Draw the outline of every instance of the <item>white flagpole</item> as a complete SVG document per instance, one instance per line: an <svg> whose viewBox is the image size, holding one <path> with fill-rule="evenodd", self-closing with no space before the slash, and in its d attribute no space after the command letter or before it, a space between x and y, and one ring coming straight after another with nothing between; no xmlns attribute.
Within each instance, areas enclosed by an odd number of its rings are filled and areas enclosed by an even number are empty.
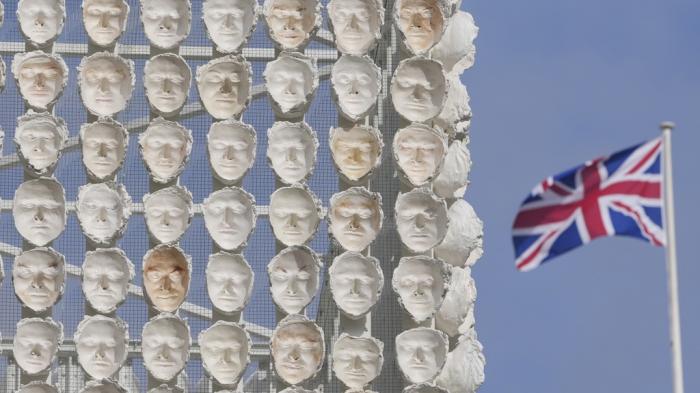
<svg viewBox="0 0 700 393"><path fill-rule="evenodd" d="M664 215L666 234L666 255L669 303L670 334L672 355L673 377L673 393L684 393L681 341L677 267L675 233L675 219L673 191L671 145L671 132L676 125L671 122L663 122L661 126L663 142L663 162L662 166L664 191L663 190Z"/></svg>

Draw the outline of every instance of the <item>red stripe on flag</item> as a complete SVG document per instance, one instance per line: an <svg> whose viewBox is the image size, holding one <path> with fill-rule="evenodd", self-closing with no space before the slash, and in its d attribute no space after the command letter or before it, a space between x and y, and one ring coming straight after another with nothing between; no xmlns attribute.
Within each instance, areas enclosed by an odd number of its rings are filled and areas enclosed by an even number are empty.
<svg viewBox="0 0 700 393"><path fill-rule="evenodd" d="M612 204L618 207L629 214L633 216L633 218L646 235L650 238L651 242L656 246L663 246L663 242L657 239L654 235L645 224L642 219L638 212L623 203L615 200Z"/></svg>
<svg viewBox="0 0 700 393"><path fill-rule="evenodd" d="M635 173L637 171L647 163L657 152L662 142L659 140L649 152L645 155L643 159L638 162L634 167L627 172L626 173L627 175Z"/></svg>
<svg viewBox="0 0 700 393"><path fill-rule="evenodd" d="M522 270L522 268L528 265L540 252L546 242L553 236L557 233L556 231L552 231L544 237L544 238L541 242L538 247L537 247L532 251L528 257L518 264L517 263L516 267L518 270Z"/></svg>

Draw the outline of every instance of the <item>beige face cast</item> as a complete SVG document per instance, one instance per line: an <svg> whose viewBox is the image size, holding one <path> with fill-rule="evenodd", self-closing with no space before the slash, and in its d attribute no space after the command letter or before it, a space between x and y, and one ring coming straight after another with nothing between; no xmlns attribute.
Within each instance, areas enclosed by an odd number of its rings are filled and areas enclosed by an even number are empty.
<svg viewBox="0 0 700 393"><path fill-rule="evenodd" d="M395 206L395 220L400 239L405 246L414 252L421 253L430 250L443 240L447 231L448 222L446 205L444 200L438 197L430 191L422 189L415 189L407 193L399 194Z"/></svg>
<svg viewBox="0 0 700 393"><path fill-rule="evenodd" d="M99 315L85 317L78 326L74 338L79 363L89 376L96 379L110 378L120 369L127 356L128 333L126 324L122 320Z"/></svg>
<svg viewBox="0 0 700 393"><path fill-rule="evenodd" d="M61 32L63 28L66 15L65 4L63 0L19 0L17 7L17 18L21 32L26 37L29 42L35 46L42 46L56 39Z"/></svg>
<svg viewBox="0 0 700 393"><path fill-rule="evenodd" d="M381 85L381 72L378 66L375 65L369 57L363 57L348 55L343 55L333 66L331 74L331 79L334 95L341 112L344 116L353 121L357 121L363 118L374 108Z"/></svg>
<svg viewBox="0 0 700 393"><path fill-rule="evenodd" d="M141 20L143 24L145 35L153 46L162 49L170 49L175 47L181 43L190 33L191 21L191 5L189 0L140 0L141 10Z"/></svg>
<svg viewBox="0 0 700 393"><path fill-rule="evenodd" d="M400 0L395 3L394 16L395 24L405 37L404 43L409 50L415 54L424 54L441 40L445 28L447 15L445 15L447 7L444 0Z"/></svg>
<svg viewBox="0 0 700 393"><path fill-rule="evenodd" d="M319 28L321 23L320 8L320 3L316 0L266 0L264 3L264 16L267 24L270 37L277 45L283 49L294 50L299 50L308 42L312 34Z"/></svg>
<svg viewBox="0 0 700 393"><path fill-rule="evenodd" d="M61 324L49 318L45 319L39 318L28 318L23 319L18 322L13 344L13 356L18 365L28 374L32 375L41 373L49 368L63 339L63 329Z"/></svg>
<svg viewBox="0 0 700 393"><path fill-rule="evenodd" d="M12 71L20 93L28 106L41 111L50 109L61 95L68 82L68 70L67 66L61 57L57 55L51 55L41 51L34 51L26 53L19 53L15 55L12 65Z"/></svg>
<svg viewBox="0 0 700 393"><path fill-rule="evenodd" d="M167 313L163 313L153 318L144 325L142 336L142 353L145 367L151 376L162 381L168 381L174 378L183 370L189 357L189 348L191 344L191 339L188 325L180 317Z"/></svg>
<svg viewBox="0 0 700 393"><path fill-rule="evenodd" d="M281 242L287 246L302 245L308 242L314 235L322 218L319 203L314 195L307 188L301 187L285 187L279 189L272 194L270 198L269 214L269 220L276 238Z"/></svg>
<svg viewBox="0 0 700 393"><path fill-rule="evenodd" d="M233 254L226 252L220 252L210 256L206 271L206 279L208 295L214 306L219 310L225 313L233 313L242 311L251 298L254 284L254 273L250 266L243 256L239 254Z"/></svg>
<svg viewBox="0 0 700 393"><path fill-rule="evenodd" d="M268 161L278 177L285 183L290 184L302 181L310 175L315 165L317 151L318 149L318 140L314 131L304 122L299 123L281 122L276 122L268 131L268 144L267 153Z"/></svg>
<svg viewBox="0 0 700 393"><path fill-rule="evenodd" d="M275 111L281 116L290 117L303 114L312 100L315 92L319 84L317 67L314 59L294 52L282 52L277 59L267 64L264 73L265 85Z"/></svg>
<svg viewBox="0 0 700 393"><path fill-rule="evenodd" d="M196 79L201 101L208 113L216 119L238 118L245 109L250 101L252 72L250 63L240 56L229 55L211 61L205 65L198 67Z"/></svg>
<svg viewBox="0 0 700 393"><path fill-rule="evenodd" d="M129 5L123 0L83 0L82 5L82 17L84 26L88 36L92 42L100 46L106 47L111 45L117 41L126 28L129 11Z"/></svg>
<svg viewBox="0 0 700 393"><path fill-rule="evenodd" d="M237 182L243 178L248 171L254 164L256 155L257 139L255 130L252 126L236 120L229 119L224 121L213 123L207 136L207 145L210 163L215 176L223 182L229 184Z"/></svg>
<svg viewBox="0 0 700 393"><path fill-rule="evenodd" d="M471 267L479 259L483 252L483 223L479 218L471 205L464 200L460 199L453 204L448 211L448 216L450 221L445 239L435 248L436 256L452 266L461 267Z"/></svg>
<svg viewBox="0 0 700 393"><path fill-rule="evenodd" d="M419 323L432 317L442 304L450 280L450 271L442 261L423 256L403 257L395 269L392 279L392 286L402 305L415 321Z"/></svg>
<svg viewBox="0 0 700 393"><path fill-rule="evenodd" d="M320 262L317 255L310 248L294 246L283 250L271 260L267 268L270 284L270 289L273 300L278 307L287 314L299 314L312 300L318 290L319 284Z"/></svg>
<svg viewBox="0 0 700 393"><path fill-rule="evenodd" d="M14 141L20 157L25 163L25 167L33 174L39 176L49 174L55 169L64 147L68 138L68 132L64 121L46 112L36 113L30 110L29 112L18 119L18 125L15 131Z"/></svg>
<svg viewBox="0 0 700 393"><path fill-rule="evenodd" d="M431 181L437 174L441 168L446 155L447 147L446 137L441 132L423 124L415 123L407 127L399 130L395 135L393 143L393 152L395 161L409 182L414 186L421 186Z"/></svg>
<svg viewBox="0 0 700 393"><path fill-rule="evenodd" d="M384 19L384 8L382 2L375 0L333 0L328 3L328 13L335 38L336 46L340 52L345 54L360 55L366 54L375 45L377 40L381 37L381 29Z"/></svg>
<svg viewBox="0 0 700 393"><path fill-rule="evenodd" d="M357 319L367 314L380 298L384 280L382 271L376 258L368 257L356 252L345 252L334 259L329 271L331 293L336 304L341 311L352 319Z"/></svg>
<svg viewBox="0 0 700 393"><path fill-rule="evenodd" d="M65 192L61 184L52 178L40 178L22 183L16 190L13 205L13 216L16 228L22 237L34 245L43 246L56 239L63 231L66 225Z"/></svg>
<svg viewBox="0 0 700 393"><path fill-rule="evenodd" d="M124 126L110 118L102 118L94 122L82 126L80 132L80 138L82 150L82 157L83 163L88 171L88 175L98 180L106 180L112 178L119 169L124 161L128 145L128 133Z"/></svg>
<svg viewBox="0 0 700 393"><path fill-rule="evenodd" d="M180 248L174 246L160 245L151 250L144 256L143 271L143 279L145 292L152 305L161 312L175 312L184 301L189 288L191 269L189 256L185 255Z"/></svg>
<svg viewBox="0 0 700 393"><path fill-rule="evenodd" d="M133 265L122 250L115 248L103 248L87 252L82 267L82 289L86 299L93 308L101 313L111 313L126 299L129 284L135 275Z"/></svg>
<svg viewBox="0 0 700 393"><path fill-rule="evenodd" d="M397 112L409 121L422 122L432 119L441 113L446 99L447 89L447 82L441 64L436 61L418 57L414 57L401 62L394 73L390 87L393 105Z"/></svg>
<svg viewBox="0 0 700 393"><path fill-rule="evenodd" d="M215 242L224 250L235 250L245 246L255 227L257 217L254 197L239 187L231 187L215 191L203 201L202 208L206 227Z"/></svg>
<svg viewBox="0 0 700 393"><path fill-rule="evenodd" d="M158 113L167 116L175 114L184 106L188 96L191 83L192 75L190 68L184 59L178 55L170 53L165 53L155 56L147 61L144 68L144 84L146 95L152 108Z"/></svg>
<svg viewBox="0 0 700 393"><path fill-rule="evenodd" d="M178 241L184 234L190 225L193 215L193 203L191 193L185 188L181 186L172 186L144 196L144 203L146 224L151 235L160 243L173 243Z"/></svg>
<svg viewBox="0 0 700 393"><path fill-rule="evenodd" d="M412 383L418 383L431 382L440 372L445 362L448 348L448 340L446 334L430 328L421 327L404 331L396 337L396 353L398 365L406 379Z"/></svg>
<svg viewBox="0 0 700 393"><path fill-rule="evenodd" d="M154 181L161 183L167 183L177 177L184 169L192 149L192 132L175 122L166 120L162 118L157 118L152 121L144 132L139 137L139 144L142 157Z"/></svg>
<svg viewBox="0 0 700 393"><path fill-rule="evenodd" d="M360 180L371 173L381 162L381 155L383 148L383 144L379 130L375 128L367 126L355 126L349 129L337 128L331 128L329 140L330 148L334 162L339 171L348 179L353 182Z"/></svg>
<svg viewBox="0 0 700 393"><path fill-rule="evenodd" d="M380 374L383 363L383 343L380 341L371 337L354 337L344 333L340 337L335 343L333 347L333 370L337 377L348 387L352 389L361 389L365 386L370 383Z"/></svg>
<svg viewBox="0 0 700 393"><path fill-rule="evenodd" d="M382 227L383 215L381 204L381 196L377 193L372 193L363 187L354 187L331 196L329 214L330 230L334 237L345 250L360 252L369 246L376 238Z"/></svg>
<svg viewBox="0 0 700 393"><path fill-rule="evenodd" d="M205 0L203 3L203 19L209 36L216 46L219 52L227 53L238 52L255 28L258 16L257 13L257 1L253 0Z"/></svg>
<svg viewBox="0 0 700 393"><path fill-rule="evenodd" d="M313 377L320 369L323 363L324 351L323 331L315 323L300 315L290 315L281 321L273 333L271 340L271 354L277 375L284 381L292 385L297 385Z"/></svg>
<svg viewBox="0 0 700 393"><path fill-rule="evenodd" d="M85 107L93 114L97 116L112 116L125 109L132 95L135 81L134 65L132 61L107 52L102 52L83 58L78 68L79 72L78 81L82 100Z"/></svg>
<svg viewBox="0 0 700 393"><path fill-rule="evenodd" d="M63 293L66 276L64 256L52 249L40 247L25 251L15 258L12 273L14 292L23 305L36 312L40 312L54 306Z"/></svg>
<svg viewBox="0 0 700 393"><path fill-rule="evenodd" d="M221 385L235 385L238 381L245 370L250 360L249 355L251 344L250 338L246 331L239 325L233 322L217 321L213 326L201 332L198 338L203 364L208 373L214 377Z"/></svg>
<svg viewBox="0 0 700 393"><path fill-rule="evenodd" d="M109 243L120 237L124 232L131 213L131 200L123 185L111 183L96 183L85 185L80 187L76 204L77 215L84 234L93 241L99 243Z"/></svg>

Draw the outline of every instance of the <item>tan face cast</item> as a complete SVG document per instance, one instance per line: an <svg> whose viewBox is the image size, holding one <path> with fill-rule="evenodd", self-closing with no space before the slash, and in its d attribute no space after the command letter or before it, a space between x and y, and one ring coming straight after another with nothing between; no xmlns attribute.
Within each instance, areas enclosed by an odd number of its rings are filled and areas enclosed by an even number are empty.
<svg viewBox="0 0 700 393"><path fill-rule="evenodd" d="M37 246L44 246L58 237L63 231L66 225L65 192L61 184L52 178L40 178L22 183L16 190L13 205L13 216L16 228L23 238Z"/></svg>
<svg viewBox="0 0 700 393"><path fill-rule="evenodd" d="M334 195L331 199L329 216L330 222L330 229L333 236L345 250L360 252L372 243L381 229L383 216L381 208L381 196L376 193L370 193L366 188L354 187Z"/></svg>
<svg viewBox="0 0 700 393"><path fill-rule="evenodd" d="M65 262L63 256L50 248L36 248L21 253L15 260L12 273L14 291L23 305L38 313L53 306L63 293L65 280Z"/></svg>
<svg viewBox="0 0 700 393"><path fill-rule="evenodd" d="M333 159L339 171L351 181L358 181L368 174L379 165L383 144L378 130L372 128L361 126L356 126L348 130L337 128L331 129L330 143L330 147Z"/></svg>
<svg viewBox="0 0 700 393"><path fill-rule="evenodd" d="M273 300L278 307L287 314L299 314L311 302L319 287L320 264L317 256L308 247L291 247L283 250L271 260L267 268L270 281L270 289Z"/></svg>
<svg viewBox="0 0 700 393"><path fill-rule="evenodd" d="M190 276L190 268L188 259L179 248L168 246L158 246L146 254L144 259L143 276L144 287L147 295L154 307L163 312L175 312L184 301L189 288Z"/></svg>
<svg viewBox="0 0 700 393"><path fill-rule="evenodd" d="M290 384L296 385L307 380L317 373L323 363L324 345L322 332L316 324L301 316L290 316L278 325L271 339L271 352L276 372L281 379Z"/></svg>

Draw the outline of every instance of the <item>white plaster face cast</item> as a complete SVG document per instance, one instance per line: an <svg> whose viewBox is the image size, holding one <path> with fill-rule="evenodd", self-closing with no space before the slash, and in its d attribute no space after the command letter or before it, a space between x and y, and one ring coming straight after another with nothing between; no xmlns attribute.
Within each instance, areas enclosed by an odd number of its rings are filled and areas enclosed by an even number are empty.
<svg viewBox="0 0 700 393"><path fill-rule="evenodd" d="M156 112L165 116L176 114L184 106L188 96L191 83L192 75L191 69L183 58L178 55L170 53L163 53L152 58L147 61L144 67L144 84L146 95L151 106Z"/></svg>
<svg viewBox="0 0 700 393"><path fill-rule="evenodd" d="M285 50L300 50L307 44L311 37L322 24L321 5L318 0L265 0L263 8L264 17L268 27L268 32L271 39L280 47Z"/></svg>
<svg viewBox="0 0 700 393"><path fill-rule="evenodd" d="M381 134L379 130L373 127L365 126L355 126L349 129L337 128L331 128L330 132L329 141L331 153L335 164L340 173L346 178L352 182L356 182L371 174L371 172L381 164L381 156L383 148L383 143Z"/></svg>
<svg viewBox="0 0 700 393"><path fill-rule="evenodd" d="M63 293L66 277L64 256L52 249L40 247L23 252L15 258L12 274L14 290L16 295L23 305L36 312L44 311L56 304Z"/></svg>
<svg viewBox="0 0 700 393"><path fill-rule="evenodd" d="M469 334L461 337L458 345L447 355L447 359L440 374L436 380L436 384L450 392L476 392L485 380L485 359L482 344L476 339L475 335Z"/></svg>
<svg viewBox="0 0 700 393"><path fill-rule="evenodd" d="M322 218L322 214L320 202L311 191L304 187L292 187L279 188L271 195L270 200L269 212L270 212L269 220L276 238L281 242L287 246L302 245L308 242L314 235Z"/></svg>
<svg viewBox="0 0 700 393"><path fill-rule="evenodd" d="M85 386L79 393L128 393L127 390L122 387L116 382L110 379L103 379L99 381L95 380L87 382Z"/></svg>
<svg viewBox="0 0 700 393"><path fill-rule="evenodd" d="M50 174L55 168L68 138L68 131L63 119L55 117L47 112L34 113L31 109L28 113L18 118L15 133L14 140L19 157L25 163L25 167L32 175L41 176Z"/></svg>
<svg viewBox="0 0 700 393"><path fill-rule="evenodd" d="M400 0L395 3L394 14L395 24L405 37L404 44L412 53L419 55L427 52L437 43L441 40L449 17L449 6L445 0Z"/></svg>
<svg viewBox="0 0 700 393"><path fill-rule="evenodd" d="M203 201L202 208L206 227L216 244L224 250L236 250L245 246L255 227L257 216L255 201L254 197L239 187L230 187L213 192Z"/></svg>
<svg viewBox="0 0 700 393"><path fill-rule="evenodd" d="M450 208L448 212L449 222L447 233L444 239L440 245L435 248L436 256L452 266L461 267L471 267L480 258L483 253L483 223L479 218L471 205L467 202L461 199L455 202Z"/></svg>
<svg viewBox="0 0 700 393"><path fill-rule="evenodd" d="M115 248L104 248L87 252L82 267L82 289L86 299L92 308L101 313L111 313L122 303L126 300L129 285L135 276L134 266L122 250Z"/></svg>
<svg viewBox="0 0 700 393"><path fill-rule="evenodd" d="M85 317L78 326L74 338L79 363L89 376L96 379L110 378L120 369L127 357L128 333L127 326L122 320L99 315Z"/></svg>
<svg viewBox="0 0 700 393"><path fill-rule="evenodd" d="M427 383L418 384L412 385L404 389L402 393L449 393L449 391L435 385Z"/></svg>
<svg viewBox="0 0 700 393"><path fill-rule="evenodd" d="M207 144L210 164L215 176L225 184L229 184L237 182L243 178L247 172L254 164L256 155L257 141L256 131L252 126L232 119L219 122L213 123L207 136Z"/></svg>
<svg viewBox="0 0 700 393"><path fill-rule="evenodd" d="M377 101L377 97L381 87L381 70L372 61L369 57L361 57L349 55L344 55L334 63L331 73L331 79L334 95L341 113L350 120L357 121L365 117L374 107Z"/></svg>
<svg viewBox="0 0 700 393"><path fill-rule="evenodd" d="M293 246L283 250L271 260L267 268L270 284L270 289L273 300L278 307L287 314L299 314L311 302L319 287L319 278L321 263L318 256L308 247Z"/></svg>
<svg viewBox="0 0 700 393"><path fill-rule="evenodd" d="M401 62L397 68L392 79L390 87L393 105L397 112L409 121L422 122L432 119L442 112L446 98L448 86L442 66L439 62L419 57L414 57Z"/></svg>
<svg viewBox="0 0 700 393"><path fill-rule="evenodd" d="M442 169L433 181L433 189L438 196L445 198L455 198L462 199L469 183L468 179L472 163L468 145L468 138L466 141L454 140L449 146Z"/></svg>
<svg viewBox="0 0 700 393"><path fill-rule="evenodd" d="M45 382L39 381L33 381L25 385L21 386L17 393L59 393L58 388L54 385L49 384Z"/></svg>
<svg viewBox="0 0 700 393"><path fill-rule="evenodd" d="M145 218L148 229L151 236L160 243L172 243L176 242L184 235L190 224L194 214L193 207L192 194L185 188L181 186L171 186L144 196Z"/></svg>
<svg viewBox="0 0 700 393"><path fill-rule="evenodd" d="M461 11L457 11L450 19L443 37L430 52L431 58L440 61L448 74L460 75L467 69L471 68L475 61L476 48L474 42L477 37L479 29L475 24L473 16L467 12Z"/></svg>
<svg viewBox="0 0 700 393"><path fill-rule="evenodd" d="M330 223L329 228L334 237L345 250L360 252L370 245L376 238L381 229L383 221L383 213L381 205L381 194L369 192L365 187L354 187L335 194L331 197L329 217Z"/></svg>
<svg viewBox="0 0 700 393"><path fill-rule="evenodd" d="M77 215L84 234L91 240L97 243L109 243L121 237L125 231L128 220L131 214L131 199L123 185L110 182L103 183L88 184L80 187L76 204Z"/></svg>
<svg viewBox="0 0 700 393"><path fill-rule="evenodd" d="M80 139L82 150L82 159L88 174L92 178L98 180L107 180L112 178L121 167L125 158L128 145L128 134L126 128L121 124L110 118L101 118L95 122L83 125L80 130Z"/></svg>
<svg viewBox="0 0 700 393"><path fill-rule="evenodd" d="M343 333L335 343L333 347L333 370L336 376L348 387L352 389L361 389L365 386L370 383L380 374L383 363L383 343L375 338L369 337L354 337L347 334Z"/></svg>
<svg viewBox="0 0 700 393"><path fill-rule="evenodd" d="M141 155L152 178L155 182L162 183L167 183L181 174L189 158L192 148L192 132L175 122L166 120L162 118L157 118L150 122L148 127L139 137L139 143Z"/></svg>
<svg viewBox="0 0 700 393"><path fill-rule="evenodd" d="M191 274L191 258L178 247L165 245L159 245L147 252L143 261L143 279L145 292L149 301L158 311L171 313L176 311L184 301L188 292Z"/></svg>
<svg viewBox="0 0 700 393"><path fill-rule="evenodd" d="M282 52L274 61L267 63L264 73L265 85L269 96L272 102L273 109L279 116L290 117L302 115L307 109L319 84L318 71L315 59L293 52Z"/></svg>
<svg viewBox="0 0 700 393"><path fill-rule="evenodd" d="M196 80L202 104L210 115L217 119L226 119L240 116L247 106L251 98L252 69L250 64L241 56L231 55L215 59L204 65L197 68Z"/></svg>
<svg viewBox="0 0 700 393"><path fill-rule="evenodd" d="M398 364L406 380L414 384L419 383L431 382L440 372L445 362L448 350L448 337L443 333L433 329L422 327L406 330L396 337L396 351Z"/></svg>
<svg viewBox="0 0 700 393"><path fill-rule="evenodd" d="M67 65L59 55L51 55L41 51L34 51L26 53L19 53L15 55L12 65L12 72L21 95L27 105L35 109L43 111L51 108L61 95L67 84L69 71Z"/></svg>
<svg viewBox="0 0 700 393"><path fill-rule="evenodd" d="M384 282L384 277L378 259L371 257L367 257L357 252L345 252L334 259L329 271L331 293L336 304L343 313L352 319L357 319L367 314L380 298Z"/></svg>
<svg viewBox="0 0 700 393"><path fill-rule="evenodd" d="M333 0L329 2L327 7L330 20L330 26L335 36L336 46L341 53L356 55L364 55L372 48L381 37L381 28L383 24L385 10L382 2L377 0Z"/></svg>
<svg viewBox="0 0 700 393"><path fill-rule="evenodd" d="M395 161L406 178L414 187L424 185L432 180L437 174L441 168L447 151L447 138L442 132L426 125L419 123L413 123L407 127L399 130L395 135L393 142L393 153Z"/></svg>
<svg viewBox="0 0 700 393"><path fill-rule="evenodd" d="M205 0L203 3L203 19L209 36L219 52L226 53L238 52L248 39L254 30L258 19L258 6L256 1L252 0Z"/></svg>
<svg viewBox="0 0 700 393"><path fill-rule="evenodd" d="M85 107L93 114L97 116L112 116L125 109L134 89L135 80L134 63L117 55L106 52L101 52L82 59L78 69L79 73L78 80L82 101Z"/></svg>
<svg viewBox="0 0 700 393"><path fill-rule="evenodd" d="M447 77L448 85L447 97L442 112L433 120L436 127L441 129L449 134L454 135L463 124L470 124L472 116L472 112L469 103L470 99L467 90L466 86L462 84L459 76L454 74Z"/></svg>
<svg viewBox="0 0 700 393"><path fill-rule="evenodd" d="M296 183L308 178L314 169L319 144L314 130L306 123L275 122L268 132L268 142L267 155L268 161L279 179L288 184Z"/></svg>
<svg viewBox="0 0 700 393"><path fill-rule="evenodd" d="M467 333L472 327L468 321L470 314L473 316L473 305L475 304L477 293L475 283L471 276L469 269L453 268L452 272L450 284L442 304L436 315L435 322L436 328L446 333L451 337Z"/></svg>
<svg viewBox="0 0 700 393"><path fill-rule="evenodd" d="M403 257L394 271L392 282L393 291L399 296L400 303L417 323L424 321L432 317L442 304L450 282L451 272L446 264L439 260L423 256Z"/></svg>
<svg viewBox="0 0 700 393"><path fill-rule="evenodd" d="M36 246L43 246L54 240L62 233L66 226L65 191L59 182L52 178L40 178L22 183L16 190L13 205L13 216L16 228L22 237Z"/></svg>
<svg viewBox="0 0 700 393"><path fill-rule="evenodd" d="M178 375L184 368L189 357L189 348L191 344L191 339L188 325L180 317L167 313L162 313L145 324L142 333L142 353L145 367L151 376L162 381L169 381Z"/></svg>
<svg viewBox="0 0 700 393"><path fill-rule="evenodd" d="M297 385L313 377L322 367L324 358L325 348L322 329L313 322L300 315L290 315L280 321L271 338L271 353L275 370L281 379L291 385Z"/></svg>
<svg viewBox="0 0 700 393"><path fill-rule="evenodd" d="M42 46L55 40L61 32L63 28L66 15L65 4L63 0L20 0L17 6L17 18L21 32L30 43L35 46Z"/></svg>
<svg viewBox="0 0 700 393"><path fill-rule="evenodd" d="M110 46L117 41L126 28L127 21L130 8L126 1L122 0L83 0L82 5L82 17L85 29L91 41L99 46L106 47Z"/></svg>
<svg viewBox="0 0 700 393"><path fill-rule="evenodd" d="M191 5L189 0L140 0L141 18L144 28L145 35L153 46L162 49L170 49L175 47L181 43L190 33L192 15L191 12Z"/></svg>
<svg viewBox="0 0 700 393"><path fill-rule="evenodd" d="M251 298L255 279L253 270L243 256L239 254L233 254L225 252L220 252L210 256L206 271L206 280L208 295L214 306L219 310L225 313L233 313L242 311Z"/></svg>
<svg viewBox="0 0 700 393"><path fill-rule="evenodd" d="M63 328L61 324L50 318L28 318L18 321L13 343L13 355L16 362L27 374L34 375L46 371L50 366L63 339Z"/></svg>
<svg viewBox="0 0 700 393"><path fill-rule="evenodd" d="M413 252L420 253L430 250L441 242L446 235L448 224L447 210L445 201L428 190L422 189L415 189L407 193L399 194L395 206L395 220L400 238L403 244Z"/></svg>
<svg viewBox="0 0 700 393"><path fill-rule="evenodd" d="M239 325L233 322L217 321L214 325L200 333L198 337L203 364L206 371L216 379L221 385L235 385L242 375L250 361L249 353L251 348L251 340L247 332Z"/></svg>

